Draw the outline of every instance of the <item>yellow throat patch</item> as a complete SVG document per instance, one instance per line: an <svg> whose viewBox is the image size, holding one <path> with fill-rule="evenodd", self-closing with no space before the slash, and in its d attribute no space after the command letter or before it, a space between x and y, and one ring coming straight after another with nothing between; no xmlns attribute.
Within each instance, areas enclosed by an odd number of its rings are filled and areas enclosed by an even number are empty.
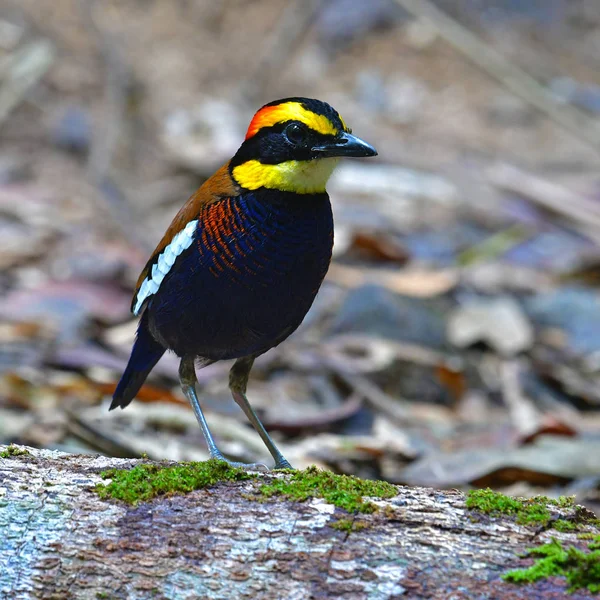
<svg viewBox="0 0 600 600"><path fill-rule="evenodd" d="M234 167L232 173L233 177L240 186L249 190L255 190L263 187L269 189L305 194L312 194L325 192L326 184L339 161L339 158L324 158L306 161L288 161L277 164L263 164L256 160L251 160Z"/></svg>

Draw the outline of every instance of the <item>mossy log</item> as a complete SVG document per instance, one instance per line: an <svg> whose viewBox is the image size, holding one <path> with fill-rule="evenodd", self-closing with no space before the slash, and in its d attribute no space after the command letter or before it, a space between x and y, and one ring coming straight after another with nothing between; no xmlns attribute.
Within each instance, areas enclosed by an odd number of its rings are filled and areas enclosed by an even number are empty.
<svg viewBox="0 0 600 600"><path fill-rule="evenodd" d="M374 512L351 515L320 497L300 502L276 495L261 495L261 486L291 474L264 474L242 481L225 481L182 495L162 495L134 506L112 499L100 498L97 488L106 469L125 469L152 462L74 455L29 449L27 455L14 448L0 453L0 576L0 598L7 599L236 599L240 598L300 600L312 598L353 599L540 599L587 598L593 596L584 588L567 596L565 578L553 577L518 586L501 579L507 571L531 564L532 560L521 556L526 549L556 540L583 549L587 539L600 533L585 511L572 505L549 504L551 522L535 527L520 524L510 515L491 516L467 508L463 493L399 486L395 497L369 499L377 508ZM558 531L551 526L556 519L574 523L574 531Z"/></svg>

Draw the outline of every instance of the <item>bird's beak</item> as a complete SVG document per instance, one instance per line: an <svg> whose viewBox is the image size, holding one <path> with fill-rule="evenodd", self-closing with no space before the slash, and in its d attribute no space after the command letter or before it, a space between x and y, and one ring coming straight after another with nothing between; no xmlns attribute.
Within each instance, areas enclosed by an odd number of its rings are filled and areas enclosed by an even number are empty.
<svg viewBox="0 0 600 600"><path fill-rule="evenodd" d="M378 154L375 148L361 139L351 134L344 132L330 142L312 148L312 151L316 153L321 157L372 157Z"/></svg>

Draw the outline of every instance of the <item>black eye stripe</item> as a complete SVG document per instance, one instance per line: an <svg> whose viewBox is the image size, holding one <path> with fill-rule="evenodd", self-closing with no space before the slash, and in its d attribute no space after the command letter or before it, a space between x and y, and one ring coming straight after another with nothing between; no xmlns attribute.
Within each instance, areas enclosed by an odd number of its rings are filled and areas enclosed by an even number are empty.
<svg viewBox="0 0 600 600"><path fill-rule="evenodd" d="M257 133L244 142L229 164L231 169L238 165L250 160L257 160L264 164L276 164L293 160L311 160L315 158L311 150L313 146L323 144L336 136L323 134L311 128L303 121L290 119L286 121L282 121L270 126L261 128ZM294 138L294 134L286 135L287 128L295 124L304 130L304 139Z"/></svg>

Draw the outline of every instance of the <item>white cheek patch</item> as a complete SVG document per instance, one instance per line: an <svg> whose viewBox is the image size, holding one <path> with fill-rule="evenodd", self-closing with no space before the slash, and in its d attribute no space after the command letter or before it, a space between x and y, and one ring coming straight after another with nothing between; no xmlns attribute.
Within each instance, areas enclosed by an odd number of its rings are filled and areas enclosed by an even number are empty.
<svg viewBox="0 0 600 600"><path fill-rule="evenodd" d="M198 220L193 220L188 223L185 228L174 236L170 244L168 244L159 256L157 261L153 266L151 272L142 283L139 289L136 298L136 302L133 311L134 315L138 315L143 305L148 298L157 292L164 278L169 272L171 268L180 254L191 245L198 224Z"/></svg>

